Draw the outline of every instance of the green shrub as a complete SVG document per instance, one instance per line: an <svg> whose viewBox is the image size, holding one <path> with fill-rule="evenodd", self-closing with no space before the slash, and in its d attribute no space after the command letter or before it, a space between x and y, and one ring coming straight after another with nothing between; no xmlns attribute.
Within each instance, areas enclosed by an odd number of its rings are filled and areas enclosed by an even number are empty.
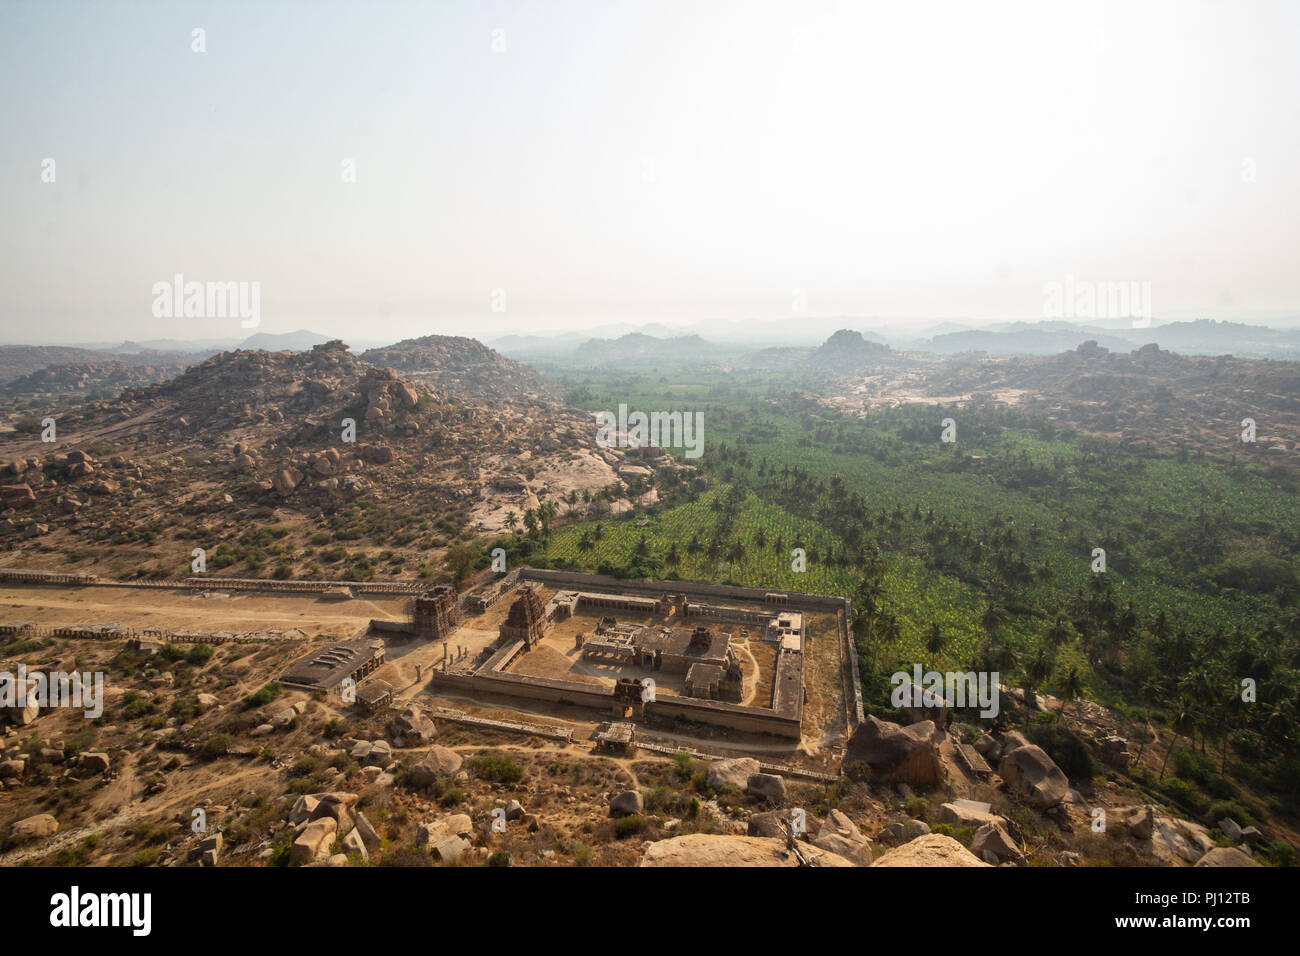
<svg viewBox="0 0 1300 956"><path fill-rule="evenodd" d="M932 808L930 801L921 796L914 795L906 798L905 808L908 815L912 818L924 821L928 821Z"/></svg>
<svg viewBox="0 0 1300 956"><path fill-rule="evenodd" d="M1100 772L1100 768L1089 747L1079 735L1068 729L1060 727L1031 726L1029 740L1044 750L1073 783L1081 783L1089 781Z"/></svg>
<svg viewBox="0 0 1300 956"><path fill-rule="evenodd" d="M509 785L516 783L524 777L524 767L505 754L497 751L490 751L471 758L467 763L470 770L480 779Z"/></svg>
<svg viewBox="0 0 1300 956"><path fill-rule="evenodd" d="M614 826L615 838L622 839L640 832L646 827L647 822L644 816L638 815L629 815L615 819Z"/></svg>
<svg viewBox="0 0 1300 956"><path fill-rule="evenodd" d="M1247 808L1239 802L1230 800L1217 800L1210 804L1205 813L1204 819L1209 826L1217 826L1219 822L1225 818L1229 818L1242 827L1256 825L1257 821Z"/></svg>
<svg viewBox="0 0 1300 956"><path fill-rule="evenodd" d="M676 776L683 781L691 779L694 771L694 761L691 755L684 751L677 751L672 755L672 759Z"/></svg>
<svg viewBox="0 0 1300 956"><path fill-rule="evenodd" d="M283 687L279 682L272 681L253 694L246 696L243 701L244 708L250 709L266 705L278 697Z"/></svg>
<svg viewBox="0 0 1300 956"><path fill-rule="evenodd" d="M225 755L229 750L231 741L229 735L222 733L218 733L207 738L201 746L200 751L202 756L208 759L213 759Z"/></svg>
<svg viewBox="0 0 1300 956"><path fill-rule="evenodd" d="M184 658L188 663L195 666L201 666L211 660L215 653L215 649L212 645L204 643L196 643L185 653Z"/></svg>

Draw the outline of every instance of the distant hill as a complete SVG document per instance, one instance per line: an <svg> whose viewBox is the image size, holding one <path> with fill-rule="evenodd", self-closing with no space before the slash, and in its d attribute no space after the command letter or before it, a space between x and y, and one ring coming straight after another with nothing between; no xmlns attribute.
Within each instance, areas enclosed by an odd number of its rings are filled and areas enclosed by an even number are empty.
<svg viewBox="0 0 1300 956"><path fill-rule="evenodd" d="M304 351L330 341L330 337L309 330L301 329L290 333L270 333L262 332L253 334L235 346L241 349L262 349L270 351Z"/></svg>
<svg viewBox="0 0 1300 956"><path fill-rule="evenodd" d="M895 364L899 356L886 344L870 340L858 331L842 329L834 333L807 358L807 365L816 370L832 373L856 373L881 364Z"/></svg>
<svg viewBox="0 0 1300 956"><path fill-rule="evenodd" d="M111 397L126 388L144 386L164 381L179 374L200 360L197 355L184 360L147 364L119 361L101 361L50 365L0 385L3 394L15 398L78 396Z"/></svg>
<svg viewBox="0 0 1300 956"><path fill-rule="evenodd" d="M1102 331L1095 325L1072 325L1060 322L1016 323L983 329L971 329L936 336L916 348L941 354L980 351L995 355L1051 355L1073 350L1089 340L1115 352L1126 352L1143 345L1154 343L1164 349L1188 355L1234 355L1264 358L1295 358L1300 355L1300 330L1281 330L1222 321L1198 320L1139 328L1117 328Z"/></svg>
<svg viewBox="0 0 1300 956"><path fill-rule="evenodd" d="M1084 342L1094 341L1106 348L1117 351L1128 351L1132 346L1128 340L1090 328L1056 327L1043 328L1033 324L1022 324L1004 332L976 329L934 336L927 344L919 346L922 350L943 354L953 354L967 352L984 352L994 355L1052 355L1073 350Z"/></svg>
<svg viewBox="0 0 1300 956"><path fill-rule="evenodd" d="M568 354L583 340L579 333L557 333L550 335L531 335L509 334L496 339L489 340L487 344L505 356L525 361L532 359L544 359Z"/></svg>
<svg viewBox="0 0 1300 956"><path fill-rule="evenodd" d="M1190 355L1215 355L1228 354L1245 357L1300 359L1300 329L1278 329L1235 322L1200 319L1193 321L1171 323L1151 328L1118 330L1114 334L1127 340L1135 346L1155 342L1163 349Z"/></svg>
<svg viewBox="0 0 1300 956"><path fill-rule="evenodd" d="M694 334L664 338L637 332L624 335L614 339L589 339L576 350L575 357L586 362L604 364L669 362L674 363L689 362L696 359L710 361L736 350L706 340Z"/></svg>
<svg viewBox="0 0 1300 956"><path fill-rule="evenodd" d="M107 362L139 366L187 365L199 360L194 353L147 350L133 353L122 353L76 347L56 346L0 346L0 384L7 384L53 366L96 365Z"/></svg>
<svg viewBox="0 0 1300 956"><path fill-rule="evenodd" d="M498 400L521 399L557 399L559 393L555 384L525 364L507 358L473 338L434 335L400 341L392 345L365 351L359 358L376 366L393 369L416 381L458 396Z"/></svg>

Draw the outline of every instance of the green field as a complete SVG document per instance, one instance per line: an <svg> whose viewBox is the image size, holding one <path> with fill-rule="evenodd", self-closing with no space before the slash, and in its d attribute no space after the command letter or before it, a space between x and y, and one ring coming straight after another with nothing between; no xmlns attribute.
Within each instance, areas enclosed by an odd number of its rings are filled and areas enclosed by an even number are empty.
<svg viewBox="0 0 1300 956"><path fill-rule="evenodd" d="M708 480L700 490L665 469L656 478L663 502L622 515L556 527L531 547L533 558L557 566L637 577L671 577L848 596L855 600L854 634L862 654L868 705L883 703L883 675L918 663L941 670L998 665L1005 681L1067 696L1082 693L1127 711L1166 711L1212 735L1225 731L1242 676L1259 678L1261 703L1233 718L1242 747L1252 731L1292 753L1295 720L1280 720L1265 707L1294 715L1300 696L1295 665L1300 662L1300 564L1300 513L1293 476L1193 455L1137 453L1002 406L885 408L855 419L822 408L759 373L648 370L631 375L549 368L570 387L569 401L587 408L702 411L705 419L705 455L691 464ZM958 421L957 443L940 443L940 419ZM1106 549L1107 571L1093 572L1093 548ZM791 570L794 547L808 554L805 572Z"/></svg>

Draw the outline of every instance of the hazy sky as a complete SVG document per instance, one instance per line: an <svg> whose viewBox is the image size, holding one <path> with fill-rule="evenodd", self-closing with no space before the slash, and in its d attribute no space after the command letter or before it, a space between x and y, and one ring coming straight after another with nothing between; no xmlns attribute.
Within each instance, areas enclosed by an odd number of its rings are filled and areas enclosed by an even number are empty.
<svg viewBox="0 0 1300 956"><path fill-rule="evenodd" d="M692 2L212 3L0 2L0 342L244 337L238 318L154 318L152 285L172 279L260 282L262 332L306 328L361 340L444 332L479 336L622 321L789 318L801 303L809 315L1006 319L1042 317L1045 282L1149 281L1155 318L1300 313L1300 2L941 3ZM205 30L206 53L192 52L194 28ZM344 160L355 160L356 182L343 182ZM42 182L44 160L54 159L55 182ZM504 312L493 312L493 289L504 290Z"/></svg>

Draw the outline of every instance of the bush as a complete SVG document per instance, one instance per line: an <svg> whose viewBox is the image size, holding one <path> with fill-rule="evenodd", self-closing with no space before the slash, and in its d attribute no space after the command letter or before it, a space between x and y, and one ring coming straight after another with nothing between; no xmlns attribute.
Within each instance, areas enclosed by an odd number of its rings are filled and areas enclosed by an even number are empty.
<svg viewBox="0 0 1300 956"><path fill-rule="evenodd" d="M932 807L931 803L926 798L915 795L907 798L905 805L906 813L912 818L923 821L928 821Z"/></svg>
<svg viewBox="0 0 1300 956"><path fill-rule="evenodd" d="M231 742L230 737L222 732L211 736L205 740L200 749L202 756L208 759L213 759L225 755L229 750Z"/></svg>
<svg viewBox="0 0 1300 956"><path fill-rule="evenodd" d="M1219 822L1225 818L1230 818L1239 825L1243 827L1256 825L1257 821L1247 808L1241 803L1231 800L1217 800L1209 805L1204 818L1209 826L1217 826Z"/></svg>
<svg viewBox="0 0 1300 956"><path fill-rule="evenodd" d="M691 779L694 771L694 761L690 754L684 751L677 751L672 755L672 759L676 776L683 781Z"/></svg>
<svg viewBox="0 0 1300 956"><path fill-rule="evenodd" d="M1162 782L1160 789L1168 798L1185 810L1189 811L1198 816L1202 815L1208 807L1210 802L1193 783L1177 778L1169 778Z"/></svg>
<svg viewBox="0 0 1300 956"><path fill-rule="evenodd" d="M1089 781L1099 773L1100 768L1090 749L1080 736L1066 728L1056 727L1031 727L1029 735L1031 742L1043 749L1072 782L1080 783Z"/></svg>
<svg viewBox="0 0 1300 956"><path fill-rule="evenodd" d="M1205 787L1211 782L1214 776L1214 771L1208 759L1204 756L1190 750L1177 749L1172 758L1175 772L1178 777L1191 781Z"/></svg>
<svg viewBox="0 0 1300 956"><path fill-rule="evenodd" d="M184 658L187 663L196 666L201 666L211 660L215 653L215 649L212 645L204 643L197 643L185 653Z"/></svg>
<svg viewBox="0 0 1300 956"><path fill-rule="evenodd" d="M571 845L570 851L576 866L583 867L591 865L593 858L593 848L588 844L581 841L577 841Z"/></svg>
<svg viewBox="0 0 1300 956"><path fill-rule="evenodd" d="M244 698L243 703L246 710L266 705L279 696L282 688L279 682L271 681L256 692Z"/></svg>
<svg viewBox="0 0 1300 956"><path fill-rule="evenodd" d="M936 824L930 832L946 835L957 840L968 848L973 840L975 829L973 826L956 826L948 824Z"/></svg>
<svg viewBox="0 0 1300 956"><path fill-rule="evenodd" d="M516 783L524 777L524 767L505 754L499 752L491 751L472 758L467 763L470 770L480 779L509 785Z"/></svg>
<svg viewBox="0 0 1300 956"><path fill-rule="evenodd" d="M640 832L644 829L647 823L645 817L638 815L629 815L615 819L614 826L615 838L622 839Z"/></svg>

